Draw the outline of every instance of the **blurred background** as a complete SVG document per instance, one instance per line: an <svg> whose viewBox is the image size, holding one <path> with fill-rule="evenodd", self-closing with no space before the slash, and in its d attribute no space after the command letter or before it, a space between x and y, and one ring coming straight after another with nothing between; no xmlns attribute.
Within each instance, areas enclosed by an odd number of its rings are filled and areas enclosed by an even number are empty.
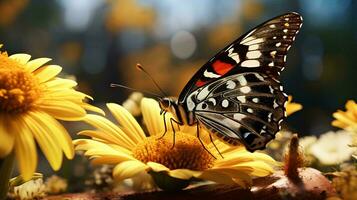
<svg viewBox="0 0 357 200"><path fill-rule="evenodd" d="M286 93L293 95L295 101L303 105L304 109L287 119L290 128L302 135L318 135L331 129L332 113L338 109L342 109L347 99L357 99L356 80L357 69L355 65L357 46L357 2L350 0L240 0L230 0L222 1L206 0L185 1L181 0L56 0L0 0L0 42L10 54L25 52L35 57L49 57L64 68L64 75L73 75L79 83L79 89L95 97L94 105L102 105L106 102L122 103L129 95L131 91L109 87L110 83L118 83L140 89L157 92L157 90L149 79L135 68L136 63L141 63L152 75L166 92L176 97L193 74L197 70L217 52L245 32L266 20L289 11L299 12L304 17L304 25L289 53L286 70L282 74L282 80Z"/></svg>

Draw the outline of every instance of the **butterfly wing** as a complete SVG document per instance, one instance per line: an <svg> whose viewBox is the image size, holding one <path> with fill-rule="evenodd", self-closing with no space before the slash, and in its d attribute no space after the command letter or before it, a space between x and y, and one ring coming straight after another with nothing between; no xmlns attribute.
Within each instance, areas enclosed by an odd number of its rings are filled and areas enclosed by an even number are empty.
<svg viewBox="0 0 357 200"><path fill-rule="evenodd" d="M268 142L275 137L276 132L280 130L280 124L285 116L285 104L287 99L279 80L280 73L285 67L287 52L295 39L295 37L302 25L302 19L300 15L296 13L288 13L267 21L245 34L221 51L204 65L193 77L184 88L179 97L179 103L185 106L188 111L193 112L199 123L228 142L234 144L239 142L243 142L248 150L253 151L259 149L263 149Z"/></svg>
<svg viewBox="0 0 357 200"><path fill-rule="evenodd" d="M276 80L278 80L278 76L285 66L287 52L295 39L295 37L302 25L302 17L296 13L287 13L265 22L243 35L218 53L199 69L186 85L179 96L179 102L184 103L190 93L200 87L226 76L233 74L254 71L267 74Z"/></svg>
<svg viewBox="0 0 357 200"><path fill-rule="evenodd" d="M234 144L242 142L248 150L252 151L265 148L266 143L275 137L275 133L280 130L280 124L285 116L285 109L284 105L287 100L287 96L283 92L280 84L267 75L256 73L258 72L246 72L244 73L236 74L225 77L200 88L189 96L190 99L194 98L197 103L194 109L194 112L198 123L217 135L229 143Z"/></svg>

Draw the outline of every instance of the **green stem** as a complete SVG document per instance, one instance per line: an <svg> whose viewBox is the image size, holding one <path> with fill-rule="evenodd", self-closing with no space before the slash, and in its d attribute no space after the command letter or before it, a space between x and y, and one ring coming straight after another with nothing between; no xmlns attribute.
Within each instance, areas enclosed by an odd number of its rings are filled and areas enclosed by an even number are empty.
<svg viewBox="0 0 357 200"><path fill-rule="evenodd" d="M12 172L14 161L14 153L10 153L8 156L2 159L0 159L0 172L1 176L0 181L0 200L6 199L9 186L9 180Z"/></svg>

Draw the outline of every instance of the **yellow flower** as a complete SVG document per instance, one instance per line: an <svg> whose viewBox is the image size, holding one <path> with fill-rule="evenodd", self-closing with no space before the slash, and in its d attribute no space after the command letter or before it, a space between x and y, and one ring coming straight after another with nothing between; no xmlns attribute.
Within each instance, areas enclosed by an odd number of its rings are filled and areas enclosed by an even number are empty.
<svg viewBox="0 0 357 200"><path fill-rule="evenodd" d="M89 96L73 89L77 83L73 81L55 77L61 72L62 68L57 65L43 65L52 59L46 58L39 58L30 61L31 56L27 54L15 54L10 56L5 52L0 52L0 137L2 141L0 143L0 158L4 158L14 151L16 157L19 169L24 179L26 180L30 179L36 168L37 164L36 141L53 169L58 171L62 162L62 151L70 160L74 155L74 148L70 136L57 119L63 120L74 121L82 119L86 113L86 109L98 112L103 112L99 109L91 106L83 101L86 97L90 98Z"/></svg>
<svg viewBox="0 0 357 200"><path fill-rule="evenodd" d="M85 121L98 129L96 130L86 130L79 133L81 135L85 135L91 137L91 139L79 139L74 141L77 150L84 150L86 156L89 156L94 164L111 164L116 165L113 171L114 178L119 181L135 177L143 172L151 175L159 187L170 190L170 185L162 183L168 181L172 182L196 179L202 179L227 184L238 184L244 187L250 185L253 177L257 177L266 176L273 172L272 166L277 162L267 155L260 153L250 153L242 146L231 147L216 139L213 140L222 154L223 158L219 156L213 144L209 142L203 137L202 140L209 152L207 152L202 146L196 135L196 127L183 126L176 132L175 145L173 145L173 131L169 129L165 137L160 138L164 131L163 121L158 103L155 100L144 98L141 103L142 114L149 136L145 135L144 131L130 113L121 106L113 103L108 103L107 106L119 124L117 125L103 117L95 115L86 115ZM203 135L208 133L201 129L200 133ZM180 183L182 189L188 184ZM211 156L210 151L217 159Z"/></svg>
<svg viewBox="0 0 357 200"><path fill-rule="evenodd" d="M332 122L332 125L350 131L357 133L357 104L352 100L348 100L345 106L346 107L346 111L338 110L337 112L333 113L333 117L337 119Z"/></svg>
<svg viewBox="0 0 357 200"><path fill-rule="evenodd" d="M301 104L297 103L293 103L292 100L293 99L292 96L288 96L288 101L286 107L285 106L287 115L288 116L302 109L303 108Z"/></svg>

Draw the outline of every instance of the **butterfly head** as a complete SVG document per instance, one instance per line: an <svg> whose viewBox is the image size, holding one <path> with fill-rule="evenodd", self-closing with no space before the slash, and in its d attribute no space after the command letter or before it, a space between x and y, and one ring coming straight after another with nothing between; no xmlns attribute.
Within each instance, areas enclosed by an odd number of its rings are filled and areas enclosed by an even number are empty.
<svg viewBox="0 0 357 200"><path fill-rule="evenodd" d="M165 112L169 112L173 113L174 109L174 105L177 104L176 100L173 98L167 97L163 97L165 98L160 98L159 100L159 104L161 109L160 114L164 113Z"/></svg>

